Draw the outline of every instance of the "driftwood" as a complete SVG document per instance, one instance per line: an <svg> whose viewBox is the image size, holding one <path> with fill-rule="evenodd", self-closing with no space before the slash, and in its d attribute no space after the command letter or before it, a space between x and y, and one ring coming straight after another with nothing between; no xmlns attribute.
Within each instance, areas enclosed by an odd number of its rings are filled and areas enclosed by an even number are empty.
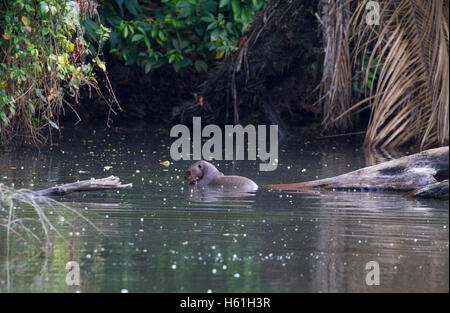
<svg viewBox="0 0 450 313"><path fill-rule="evenodd" d="M433 184L426 186L423 188L414 191L406 195L407 196L411 197L432 198L444 200L449 200L449 179L446 179L446 180Z"/></svg>
<svg viewBox="0 0 450 313"><path fill-rule="evenodd" d="M301 190L315 188L333 189L340 190L344 189L371 190L387 190L408 192L421 189L445 180L449 178L449 146L445 147L427 150L422 152L361 169L345 174L338 176L324 179L306 182L288 184L268 185L268 189L281 190ZM415 195L419 196L421 192L416 192ZM447 182L447 195L448 193L448 180ZM445 182L442 187L445 189ZM445 192L441 190L440 193Z"/></svg>
<svg viewBox="0 0 450 313"><path fill-rule="evenodd" d="M108 176L110 177L99 179L93 179L75 182L61 185L38 191L31 192L33 196L44 196L42 197L51 196L63 196L74 192L93 191L99 190L118 189L128 188L132 187L132 184L121 184L120 179L114 176Z"/></svg>

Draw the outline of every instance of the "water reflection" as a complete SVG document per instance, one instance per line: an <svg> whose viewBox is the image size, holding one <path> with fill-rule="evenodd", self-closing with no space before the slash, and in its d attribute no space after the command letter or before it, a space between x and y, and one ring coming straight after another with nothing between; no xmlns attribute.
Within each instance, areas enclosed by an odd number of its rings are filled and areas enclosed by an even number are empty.
<svg viewBox="0 0 450 313"><path fill-rule="evenodd" d="M257 195L253 192L245 192L234 190L225 190L218 188L204 187L200 187L189 185L187 189L186 193L190 200L192 206L204 205L206 203L207 205L224 206L251 207L255 202L254 198Z"/></svg>
<svg viewBox="0 0 450 313"><path fill-rule="evenodd" d="M63 221L48 208L47 214L69 244L52 232L52 243L49 247L12 237L8 255L5 229L0 227L0 290L4 292L28 291L95 292L119 292L122 288L134 292L298 292L361 291L448 291L448 202L407 199L398 194L384 194L368 192L325 192L289 193L270 192L262 188L253 194L188 187L182 175L191 162L187 161L178 162L166 168L160 165L161 161L170 160L169 153L170 142L160 139L166 136L154 132L146 137L141 134L73 134L61 141L59 146L48 151L0 152L0 182L20 188L43 189L53 185L96 177L119 176L124 183L133 183L133 188L129 190L75 194L59 199L90 219L99 230L95 229L79 216L69 216ZM383 160L371 154L365 156L364 150L350 141L318 141L297 137L280 148L280 164L276 172L258 172L258 162L215 162L221 172L228 175L236 174L249 177L260 185L303 181L338 175ZM376 260L381 265L381 286L365 285L365 263ZM67 261L79 261L81 271L81 286L68 287L65 283ZM29 214L29 208L21 207L23 215Z"/></svg>
<svg viewBox="0 0 450 313"><path fill-rule="evenodd" d="M405 152L398 149L392 148L387 149L375 148L366 148L363 150L364 152L366 162L366 166L370 166L389 161L395 159L399 158L405 155ZM420 151L414 150L409 152L414 153L419 152Z"/></svg>
<svg viewBox="0 0 450 313"><path fill-rule="evenodd" d="M448 285L445 267L449 263L438 254L427 254L431 251L444 251L448 249L448 237L435 238L437 233L448 234L445 223L442 228L436 227L447 214L446 210L433 210L424 203L399 198L397 194L384 194L353 192L321 193L321 201L327 210L320 215L314 214L318 231L315 235L315 250L322 252L312 254L310 267L314 276L314 289L326 292L337 292L342 290L355 291L380 291L391 290L387 286L401 285L403 291L445 290ZM368 261L377 261L381 267L381 286L375 288L364 284L366 272L362 270ZM406 281L418 281L419 285L402 284Z"/></svg>

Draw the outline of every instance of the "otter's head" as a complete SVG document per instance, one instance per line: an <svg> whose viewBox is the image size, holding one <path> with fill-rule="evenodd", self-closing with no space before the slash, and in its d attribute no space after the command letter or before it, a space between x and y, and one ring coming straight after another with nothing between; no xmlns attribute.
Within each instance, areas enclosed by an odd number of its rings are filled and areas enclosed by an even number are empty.
<svg viewBox="0 0 450 313"><path fill-rule="evenodd" d="M191 184L200 184L200 185L208 183L211 180L217 175L218 171L211 163L202 160L195 163L189 167L185 173L184 178Z"/></svg>

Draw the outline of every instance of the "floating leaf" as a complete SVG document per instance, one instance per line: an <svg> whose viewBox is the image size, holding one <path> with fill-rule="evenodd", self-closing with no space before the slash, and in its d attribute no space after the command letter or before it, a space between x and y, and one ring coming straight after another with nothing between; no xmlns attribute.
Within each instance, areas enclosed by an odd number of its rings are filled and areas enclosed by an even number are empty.
<svg viewBox="0 0 450 313"><path fill-rule="evenodd" d="M160 162L160 164L166 167L169 167L170 166L170 162L168 161L162 161L164 162Z"/></svg>

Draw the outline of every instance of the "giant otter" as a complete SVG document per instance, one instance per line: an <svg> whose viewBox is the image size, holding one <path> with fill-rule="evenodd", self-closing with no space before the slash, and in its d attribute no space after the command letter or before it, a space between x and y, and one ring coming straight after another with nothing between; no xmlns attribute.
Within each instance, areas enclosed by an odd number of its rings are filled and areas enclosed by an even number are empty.
<svg viewBox="0 0 450 313"><path fill-rule="evenodd" d="M224 189L230 189L242 191L255 191L258 189L258 185L250 179L240 176L227 176L220 172L215 166L210 163L206 161L198 161L189 167L185 174L184 178L191 184L195 184L201 187L214 187Z"/></svg>

